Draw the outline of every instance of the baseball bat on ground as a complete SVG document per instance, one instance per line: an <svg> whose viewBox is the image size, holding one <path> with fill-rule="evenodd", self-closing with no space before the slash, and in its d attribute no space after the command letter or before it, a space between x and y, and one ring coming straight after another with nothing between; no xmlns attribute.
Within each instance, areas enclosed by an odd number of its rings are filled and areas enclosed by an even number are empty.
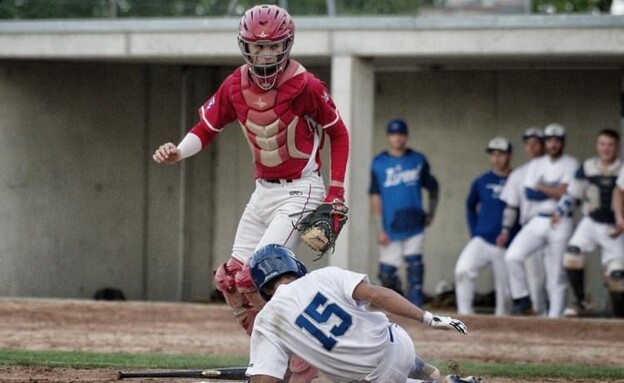
<svg viewBox="0 0 624 383"><path fill-rule="evenodd" d="M119 380L127 378L156 378L160 377L173 378L214 378L224 380L246 380L245 372L247 367L233 367L231 368L220 368L201 370L185 370L163 371L123 372L125 371L118 371L118 378Z"/></svg>

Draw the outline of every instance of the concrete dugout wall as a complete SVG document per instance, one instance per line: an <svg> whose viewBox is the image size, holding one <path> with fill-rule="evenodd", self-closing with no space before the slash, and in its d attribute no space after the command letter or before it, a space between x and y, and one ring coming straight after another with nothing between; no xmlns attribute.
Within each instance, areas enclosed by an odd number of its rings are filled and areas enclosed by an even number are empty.
<svg viewBox="0 0 624 383"><path fill-rule="evenodd" d="M217 263L227 259L238 220L253 187L251 157L239 126L229 125L210 148L179 166L157 166L151 160L151 152L165 140L176 141L196 120L196 108L209 97L230 67L6 60L0 66L0 296L90 297L96 289L108 286L119 287L132 299L173 300L208 300L212 288L211 271ZM385 121L398 116L405 118L411 127L410 144L427 155L442 186L439 214L429 231L426 244L426 290L431 293L439 279L451 280L454 263L467 238L463 200L473 179L489 167L483 149L488 139L498 134L510 138L516 147L515 164L524 161L519 134L528 126L558 121L569 129L568 151L580 159L593 154L593 138L598 129L619 126L621 70L512 70L376 71L373 153L385 148ZM596 295L602 282L596 256L591 263L591 291ZM351 256L368 257L368 271L374 278L376 247L371 239L368 253ZM312 264L312 255L304 250L304 259L311 268L327 265L327 259ZM366 193L368 178L351 185L353 192ZM328 67L312 67L323 79L330 81ZM479 288L484 292L490 285L486 275L481 278ZM352 126L352 135L358 134L358 126Z"/></svg>

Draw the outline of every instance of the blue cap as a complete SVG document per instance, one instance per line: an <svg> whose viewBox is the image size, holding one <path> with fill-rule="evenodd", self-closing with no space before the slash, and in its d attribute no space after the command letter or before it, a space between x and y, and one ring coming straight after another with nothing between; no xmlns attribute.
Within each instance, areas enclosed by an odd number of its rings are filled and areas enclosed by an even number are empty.
<svg viewBox="0 0 624 383"><path fill-rule="evenodd" d="M408 134L408 129L407 125L403 120L399 119L394 119L389 121L386 128L387 132L387 134Z"/></svg>

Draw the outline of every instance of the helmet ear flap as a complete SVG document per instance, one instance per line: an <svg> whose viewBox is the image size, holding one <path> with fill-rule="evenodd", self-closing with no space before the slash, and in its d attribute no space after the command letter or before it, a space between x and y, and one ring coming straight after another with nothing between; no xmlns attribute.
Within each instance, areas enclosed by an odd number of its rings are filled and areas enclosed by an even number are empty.
<svg viewBox="0 0 624 383"><path fill-rule="evenodd" d="M298 277L301 277L307 274L308 272L306 266L301 262L297 259L295 259L296 262L298 266L298 270L297 273Z"/></svg>

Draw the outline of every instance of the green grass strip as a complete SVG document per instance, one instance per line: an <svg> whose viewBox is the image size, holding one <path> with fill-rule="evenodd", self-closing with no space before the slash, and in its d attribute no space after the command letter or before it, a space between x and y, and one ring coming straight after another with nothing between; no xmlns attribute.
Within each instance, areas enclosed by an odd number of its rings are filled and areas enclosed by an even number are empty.
<svg viewBox="0 0 624 383"><path fill-rule="evenodd" d="M180 355L158 354L103 353L56 351L32 351L8 349L0 349L0 364L9 365L34 365L54 367L83 368L146 368L179 369L205 369L219 367L235 367L246 366L248 358L239 356L205 355Z"/></svg>
<svg viewBox="0 0 624 383"><path fill-rule="evenodd" d="M54 367L77 368L149 369L205 369L221 367L238 367L247 365L247 357L239 356L205 355L184 355L129 353L102 353L58 351L33 351L9 349L0 349L0 365L32 365ZM440 368L443 374L456 373L463 375L475 375L487 377L530 378L552 378L610 380L624 379L624 369L617 367L585 366L581 365L523 364L504 364L460 362L454 367L449 366L446 361L434 361L433 364Z"/></svg>
<svg viewBox="0 0 624 383"><path fill-rule="evenodd" d="M527 378L554 378L577 379L588 379L603 380L624 379L624 369L620 367L592 366L588 365L563 365L541 364L507 364L477 363L459 362L455 368L448 366L446 362L441 361L433 362L444 374L457 373L463 376L472 375L488 377Z"/></svg>

